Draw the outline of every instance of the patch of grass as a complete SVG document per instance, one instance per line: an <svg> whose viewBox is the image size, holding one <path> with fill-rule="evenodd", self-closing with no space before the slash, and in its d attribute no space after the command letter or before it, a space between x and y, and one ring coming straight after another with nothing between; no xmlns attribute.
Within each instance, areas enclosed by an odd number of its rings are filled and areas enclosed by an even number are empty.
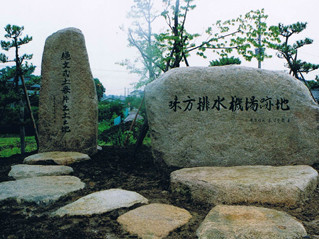
<svg viewBox="0 0 319 239"><path fill-rule="evenodd" d="M3 157L9 157L16 154L20 154L21 153L20 148L20 140L19 136L15 135L0 135L0 158ZM31 152L36 150L37 148L35 138L34 136L27 136L25 139L26 147L25 151L27 152ZM98 128L98 133L100 134L111 127L111 123L106 121L104 121L99 123ZM98 141L98 145L103 146L108 146L115 145L111 142L106 142L100 139ZM151 144L149 135L147 135L144 140L143 143L145 145L150 146ZM136 143L136 139L131 135L129 139L129 144L134 144ZM123 142L126 137L126 136L125 132L121 132L121 135L123 139Z"/></svg>
<svg viewBox="0 0 319 239"><path fill-rule="evenodd" d="M14 136L0 135L0 158L3 157L9 157L16 154L20 154L21 153L20 148L20 138L16 136ZM26 137L25 138L25 142L26 146L25 151L27 152L31 152L36 150L37 148L35 138L34 136L28 136Z"/></svg>

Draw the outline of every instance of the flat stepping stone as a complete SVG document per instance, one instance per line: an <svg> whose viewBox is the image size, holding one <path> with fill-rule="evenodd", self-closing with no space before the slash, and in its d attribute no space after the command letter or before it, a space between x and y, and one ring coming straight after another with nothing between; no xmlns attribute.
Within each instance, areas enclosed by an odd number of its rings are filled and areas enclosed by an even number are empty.
<svg viewBox="0 0 319 239"><path fill-rule="evenodd" d="M26 164L52 164L53 161L53 164L64 165L68 165L72 164L76 162L80 162L83 161L88 160L91 158L86 154L85 154L77 152L69 152L53 151L55 152L50 152L40 153L29 156L24 159L23 163Z"/></svg>
<svg viewBox="0 0 319 239"><path fill-rule="evenodd" d="M284 212L260 207L246 206L236 206L218 205L211 210L201 224L197 231L197 235L199 239L253 239L257 238L268 239L281 239L285 238L294 239L300 239L307 235L306 231L302 224L293 217Z"/></svg>
<svg viewBox="0 0 319 239"><path fill-rule="evenodd" d="M289 207L293 207L306 201L313 193L318 183L318 172L309 166L299 165L297 166L282 166L278 167L270 166L248 166L226 167L209 167L187 168L175 171L171 173L171 186L173 191L182 195L190 195L193 200L217 205L218 204L253 203L261 203L278 204Z"/></svg>
<svg viewBox="0 0 319 239"><path fill-rule="evenodd" d="M24 201L29 202L33 202L39 204L48 204L57 201L61 197L71 192L79 190L84 188L85 184L78 178L73 176L43 176L41 177L37 177L15 180L17 181L9 181L0 183L0 200L10 199L14 199L19 203Z"/></svg>
<svg viewBox="0 0 319 239"><path fill-rule="evenodd" d="M135 204L146 204L149 202L146 198L135 192L119 189L110 189L93 193L81 198L76 201L61 208L56 211L51 215L55 216L59 216L61 217L65 215L86 215L99 214L111 211L120 208L133 206Z"/></svg>
<svg viewBox="0 0 319 239"><path fill-rule="evenodd" d="M16 179L29 178L33 177L46 176L52 176L67 175L73 173L73 169L71 167L65 166L53 166L33 165L17 164L19 165L15 165L11 166L11 170L8 175Z"/></svg>
<svg viewBox="0 0 319 239"><path fill-rule="evenodd" d="M161 204L153 203L155 204L146 205L130 211L120 216L117 220L122 226L125 230L132 234L136 234L142 238L153 239L157 239L166 237L169 233L177 228L182 226L188 222L192 217L190 213L186 210L175 206L165 204Z"/></svg>

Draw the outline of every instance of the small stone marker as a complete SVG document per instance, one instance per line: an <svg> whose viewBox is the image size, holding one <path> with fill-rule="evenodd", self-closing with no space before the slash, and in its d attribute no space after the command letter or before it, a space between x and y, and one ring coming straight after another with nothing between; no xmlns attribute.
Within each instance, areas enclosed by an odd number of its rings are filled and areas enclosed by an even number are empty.
<svg viewBox="0 0 319 239"><path fill-rule="evenodd" d="M73 173L73 169L71 167L65 166L51 166L33 165L17 164L19 165L15 165L11 166L11 170L8 175L16 179L28 178L32 177L47 176L54 176L65 175Z"/></svg>
<svg viewBox="0 0 319 239"><path fill-rule="evenodd" d="M190 213L184 209L176 207L171 205L161 204L154 203L149 205L139 207L139 208L130 211L120 216L117 220L123 227L127 231L132 234L137 234L141 238L146 239L158 239L163 238L169 234L172 231L182 226L188 222L192 217Z"/></svg>
<svg viewBox="0 0 319 239"><path fill-rule="evenodd" d="M97 127L98 123L97 114L97 98L96 91L89 63L84 37L81 31L75 28L66 28L55 33L48 37L45 44L42 61L41 76L42 74L39 107L39 152L58 151L73 151L85 153L91 155L97 152Z"/></svg>
<svg viewBox="0 0 319 239"><path fill-rule="evenodd" d="M61 152L55 151L57 152L50 152L40 153L29 156L24 159L23 163L28 164L52 164L52 163L60 165L69 165L78 162L79 162L91 159L88 155L82 153L74 152Z"/></svg>
<svg viewBox="0 0 319 239"><path fill-rule="evenodd" d="M44 176L42 177L37 177L22 179L14 181L9 181L0 183L0 201L7 199L13 199L19 202L27 201L28 202L33 202L39 204L48 204L57 201L61 197L71 192L79 190L84 188L85 184L78 178L73 176Z"/></svg>
<svg viewBox="0 0 319 239"><path fill-rule="evenodd" d="M93 193L81 198L76 201L61 208L54 212L52 216L59 216L61 217L65 215L73 216L76 215L88 215L99 214L111 211L120 208L126 207L130 207L138 203L145 204L149 202L146 198L135 192L119 189L110 189L102 191Z"/></svg>
<svg viewBox="0 0 319 239"><path fill-rule="evenodd" d="M285 238L294 239L300 239L307 235L306 231L302 224L294 218L286 213L267 208L248 206L232 206L218 205L211 210L197 230L197 235L199 239L249 239L247 238L255 239L259 238L266 239L281 239Z"/></svg>
<svg viewBox="0 0 319 239"><path fill-rule="evenodd" d="M192 67L172 69L145 87L145 101L152 142L153 155L158 159L163 159L168 165L180 167L215 166L260 165L281 165L302 164L311 165L319 160L319 107L312 98L306 86L298 80L284 73L238 66L224 66L220 67Z"/></svg>
<svg viewBox="0 0 319 239"><path fill-rule="evenodd" d="M186 168L172 172L171 175L171 186L172 190L179 194L189 196L195 201L203 202L213 204L258 203L281 205L288 207L294 207L301 204L311 197L318 184L318 172L309 166L297 165L299 166L282 166L278 167L270 166L247 166L225 167L208 167Z"/></svg>

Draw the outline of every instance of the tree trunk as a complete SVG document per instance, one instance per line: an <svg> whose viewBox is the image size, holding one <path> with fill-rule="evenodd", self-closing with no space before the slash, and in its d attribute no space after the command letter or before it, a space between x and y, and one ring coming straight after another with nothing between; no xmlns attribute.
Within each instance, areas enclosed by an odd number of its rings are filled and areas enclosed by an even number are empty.
<svg viewBox="0 0 319 239"><path fill-rule="evenodd" d="M144 101L145 95L144 95L139 107L137 112L135 116L133 121L132 122L130 127L129 132L131 132L136 121L138 115L140 111ZM129 136L128 134L124 142L124 146L128 145L127 144L128 138L129 140Z"/></svg>
<svg viewBox="0 0 319 239"><path fill-rule="evenodd" d="M33 126L35 137L36 142L37 146L37 150L39 149L39 145L38 134L37 128L34 117L32 112L31 105L27 91L27 90L24 79L23 75L20 76L22 82L23 90L24 90L25 100L27 104L27 106L29 113Z"/></svg>
<svg viewBox="0 0 319 239"><path fill-rule="evenodd" d="M25 155L25 134L24 117L24 106L23 101L24 100L20 99L19 104L20 109L19 113L20 123L20 146L22 156L24 153Z"/></svg>

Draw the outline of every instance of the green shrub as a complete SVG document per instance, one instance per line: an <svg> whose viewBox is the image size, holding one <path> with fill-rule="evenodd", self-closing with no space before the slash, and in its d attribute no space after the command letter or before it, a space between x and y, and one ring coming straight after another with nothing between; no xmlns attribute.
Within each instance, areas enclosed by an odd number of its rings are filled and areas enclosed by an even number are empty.
<svg viewBox="0 0 319 239"><path fill-rule="evenodd" d="M99 122L98 127L98 134L100 134L104 131L110 128L110 123L106 121L101 121L103 122Z"/></svg>
<svg viewBox="0 0 319 239"><path fill-rule="evenodd" d="M122 102L120 100L116 100L114 101L104 101L99 103L98 108L98 118L99 122L106 121L111 121L114 114L114 113L118 116L122 116L123 118L123 111L124 107Z"/></svg>
<svg viewBox="0 0 319 239"><path fill-rule="evenodd" d="M122 123L119 125L113 126L108 129L105 130L99 134L98 138L102 145L111 145L124 146L124 142L128 136L128 139L127 144L135 144L140 133L141 128L143 124L143 120L137 120L131 132L129 130L132 122Z"/></svg>

